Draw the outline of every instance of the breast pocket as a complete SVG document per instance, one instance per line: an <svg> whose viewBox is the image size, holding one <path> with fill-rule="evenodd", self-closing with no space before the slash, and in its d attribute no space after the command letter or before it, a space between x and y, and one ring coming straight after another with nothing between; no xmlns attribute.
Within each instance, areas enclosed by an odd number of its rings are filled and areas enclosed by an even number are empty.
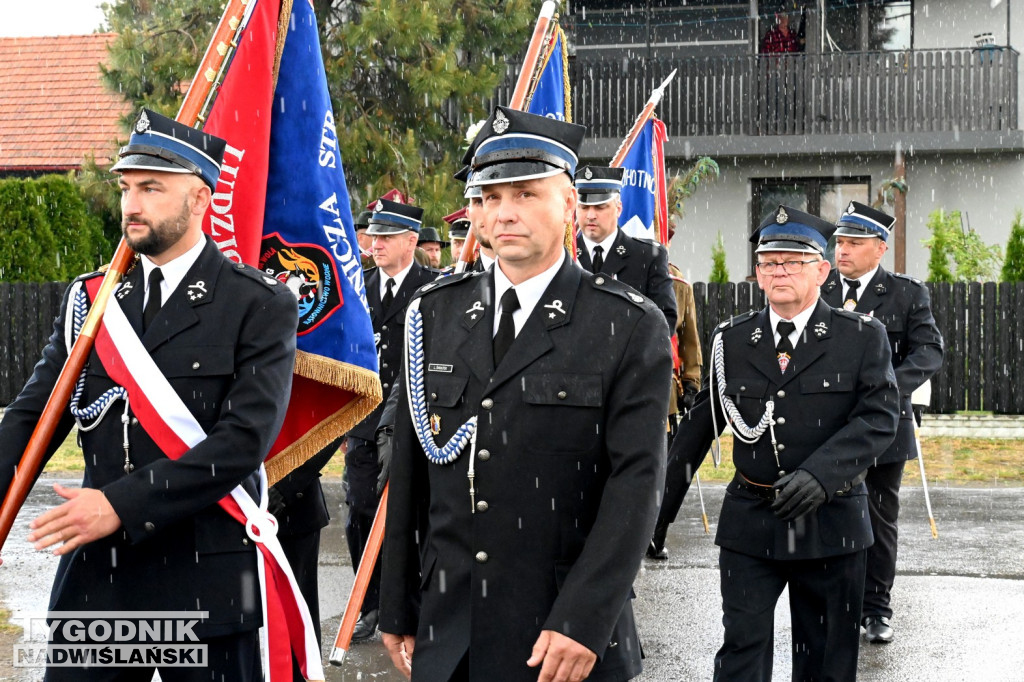
<svg viewBox="0 0 1024 682"><path fill-rule="evenodd" d="M194 346L190 347L168 347L164 353L156 355L154 359L192 414L200 421L216 418L222 409L224 398L235 372L234 348L230 346Z"/></svg>
<svg viewBox="0 0 1024 682"><path fill-rule="evenodd" d="M800 392L805 398L806 404L815 406L815 410L800 410L806 417L803 424L812 428L834 429L846 422L849 411L853 408L856 396L856 381L853 373L824 373L803 375L799 378Z"/></svg>
<svg viewBox="0 0 1024 682"><path fill-rule="evenodd" d="M522 389L523 399L526 404L524 426L538 436L532 441L535 449L548 452L569 453L583 452L594 448L603 436L600 432L603 412L603 397L602 378L600 374L545 373L526 375L522 378Z"/></svg>
<svg viewBox="0 0 1024 682"><path fill-rule="evenodd" d="M465 408L465 392L468 382L468 377L441 373L428 373L425 380L425 401L427 413L430 419L431 429L438 443L444 444L465 421L469 416Z"/></svg>

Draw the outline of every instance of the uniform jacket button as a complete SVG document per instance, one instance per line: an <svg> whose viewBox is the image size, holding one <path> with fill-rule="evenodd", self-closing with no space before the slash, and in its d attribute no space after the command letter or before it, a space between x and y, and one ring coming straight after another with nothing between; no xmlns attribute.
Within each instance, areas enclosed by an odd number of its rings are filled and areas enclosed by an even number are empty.
<svg viewBox="0 0 1024 682"><path fill-rule="evenodd" d="M248 546L249 542L249 540L248 538L244 538L242 539L242 543L244 546Z"/></svg>
<svg viewBox="0 0 1024 682"><path fill-rule="evenodd" d="M139 423L137 418L135 417L133 417L131 421L131 425L135 426Z"/></svg>
<svg viewBox="0 0 1024 682"><path fill-rule="evenodd" d="M481 449L477 454L478 458L482 461L487 461L491 458L491 453L486 449Z"/></svg>
<svg viewBox="0 0 1024 682"><path fill-rule="evenodd" d="M300 492L296 494L296 499L303 499L304 495L304 493Z"/></svg>
<svg viewBox="0 0 1024 682"><path fill-rule="evenodd" d="M383 389L387 389L389 388L389 384L388 383L384 383L382 386Z"/></svg>
<svg viewBox="0 0 1024 682"><path fill-rule="evenodd" d="M786 419L784 417L780 417L776 420L778 425L783 425L786 423Z"/></svg>
<svg viewBox="0 0 1024 682"><path fill-rule="evenodd" d="M193 362L192 367L193 370L196 370L200 368L200 364L198 361L194 361L196 362Z"/></svg>
<svg viewBox="0 0 1024 682"><path fill-rule="evenodd" d="M785 450L785 445L781 443L780 442L777 446L778 451L781 452Z"/></svg>
<svg viewBox="0 0 1024 682"><path fill-rule="evenodd" d="M382 325L382 329L381 327L382 332L386 332L388 329L387 325Z"/></svg>
<svg viewBox="0 0 1024 682"><path fill-rule="evenodd" d="M475 556L476 563L480 563L482 564L487 562L489 558L487 553L483 551L479 551Z"/></svg>
<svg viewBox="0 0 1024 682"><path fill-rule="evenodd" d="M383 363L382 366L382 368L388 368L388 363Z"/></svg>
<svg viewBox="0 0 1024 682"><path fill-rule="evenodd" d="M148 532L153 532L155 529L155 525L151 522L145 522L144 525L144 529Z"/></svg>
<svg viewBox="0 0 1024 682"><path fill-rule="evenodd" d="M777 397L781 398L785 398L786 396L786 394L784 390L779 390L777 393Z"/></svg>
<svg viewBox="0 0 1024 682"><path fill-rule="evenodd" d="M559 391L557 394L558 399L563 400L567 398L567 392L565 391Z"/></svg>
<svg viewBox="0 0 1024 682"><path fill-rule="evenodd" d="M488 410L492 408L494 403L493 399L488 398L481 401L481 407Z"/></svg>
<svg viewBox="0 0 1024 682"><path fill-rule="evenodd" d="M476 510L480 512L486 512L489 507L488 502L481 500L476 503Z"/></svg>
<svg viewBox="0 0 1024 682"><path fill-rule="evenodd" d="M431 400L435 400L436 401L438 397L436 393L431 393Z"/></svg>

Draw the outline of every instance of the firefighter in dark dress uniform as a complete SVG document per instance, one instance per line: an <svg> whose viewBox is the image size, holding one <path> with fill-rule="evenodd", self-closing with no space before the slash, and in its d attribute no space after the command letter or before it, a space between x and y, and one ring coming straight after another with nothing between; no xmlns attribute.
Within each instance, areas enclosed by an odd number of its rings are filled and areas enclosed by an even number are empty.
<svg viewBox="0 0 1024 682"><path fill-rule="evenodd" d="M772 678L775 605L788 585L792 618L794 680L855 680L866 549L872 541L864 472L890 445L896 433L898 397L884 327L872 317L831 308L819 299L819 288L829 273L829 264L821 257L834 224L782 205L756 230L758 283L765 292L770 306L724 322L715 331L708 379L671 447L673 457L690 458L695 450L703 454L728 422L733 432L736 474L725 495L715 542L719 545L724 641L715 659L714 680L764 681Z"/></svg>

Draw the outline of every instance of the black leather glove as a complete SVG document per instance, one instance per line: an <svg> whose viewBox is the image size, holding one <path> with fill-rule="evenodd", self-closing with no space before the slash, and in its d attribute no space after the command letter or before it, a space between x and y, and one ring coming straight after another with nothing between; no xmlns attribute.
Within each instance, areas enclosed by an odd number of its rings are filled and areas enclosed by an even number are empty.
<svg viewBox="0 0 1024 682"><path fill-rule="evenodd" d="M391 456L392 452L393 434L393 427L383 427L378 430L376 434L377 458L380 469L378 476L376 490L376 494L380 497L389 478Z"/></svg>
<svg viewBox="0 0 1024 682"><path fill-rule="evenodd" d="M268 512L276 516L284 510L286 503L285 499L281 493L277 488L272 486L268 490Z"/></svg>
<svg viewBox="0 0 1024 682"><path fill-rule="evenodd" d="M698 387L691 383L688 382L684 384L683 395L681 399L682 408L684 409L680 411L684 413L692 409L695 399L698 393Z"/></svg>
<svg viewBox="0 0 1024 682"><path fill-rule="evenodd" d="M814 510L826 501L826 494L824 488L810 472L798 468L797 470L781 478L775 482L776 498L771 507L775 515L782 520L791 521Z"/></svg>

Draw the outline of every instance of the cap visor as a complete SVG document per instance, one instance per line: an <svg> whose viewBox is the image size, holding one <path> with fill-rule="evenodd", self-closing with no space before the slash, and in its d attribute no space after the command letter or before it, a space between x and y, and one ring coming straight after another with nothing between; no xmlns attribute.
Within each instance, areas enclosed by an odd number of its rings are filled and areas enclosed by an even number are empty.
<svg viewBox="0 0 1024 682"><path fill-rule="evenodd" d="M150 170L162 172L167 172L187 174L193 174L192 171L164 158L143 154L129 154L120 159L115 165L110 168L111 172L121 172L127 170Z"/></svg>
<svg viewBox="0 0 1024 682"><path fill-rule="evenodd" d="M522 161L497 163L474 172L469 182L469 187L474 187L502 183L509 183L550 177L567 172L561 169L542 162Z"/></svg>
<svg viewBox="0 0 1024 682"><path fill-rule="evenodd" d="M618 192L613 192L611 193L596 193L580 194L578 203L582 205L598 205L606 203L621 196Z"/></svg>
<svg viewBox="0 0 1024 682"><path fill-rule="evenodd" d="M822 250L806 243L787 240L779 240L777 241L771 241L760 244L755 251L756 253L773 252L785 252L808 253L819 255L823 254Z"/></svg>

